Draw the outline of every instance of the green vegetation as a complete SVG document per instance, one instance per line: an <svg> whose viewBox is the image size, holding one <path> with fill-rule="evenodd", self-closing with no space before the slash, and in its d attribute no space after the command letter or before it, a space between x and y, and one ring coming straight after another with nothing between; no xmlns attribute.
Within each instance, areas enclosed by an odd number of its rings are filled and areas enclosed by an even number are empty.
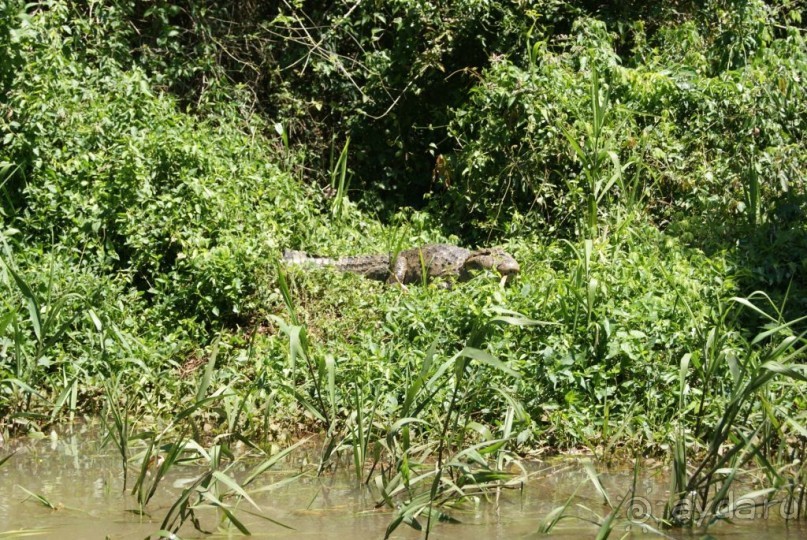
<svg viewBox="0 0 807 540"><path fill-rule="evenodd" d="M102 414L124 465L142 464L134 489L143 507L161 479L145 475L154 451L166 454L163 473L186 452L205 459L211 468L164 518L163 529L175 531L194 515L205 489L250 501L222 459L232 441L291 443L308 433L324 434L321 473L349 454L359 483L382 479L381 503L398 510L388 532L403 523L420 528L446 518L454 501L503 487L516 456L529 450L586 448L599 459L669 453L675 470L671 501L659 527L696 525L675 511L692 492L714 520L737 471L752 465L765 472L765 487L797 499L806 474L793 460L803 455L807 286L807 145L807 51L802 0L675 2L511 2L383 0L321 7L317 2L173 2L0 0L0 427L8 434L36 431L79 414ZM352 275L284 267L278 260L285 247L329 255L389 252L434 241L506 247L521 263L521 276L508 288L486 274L447 290L437 286L390 287ZM600 524L606 537L624 500ZM226 521L242 529L227 505L218 505ZM566 509L560 508L541 527L550 531Z"/></svg>

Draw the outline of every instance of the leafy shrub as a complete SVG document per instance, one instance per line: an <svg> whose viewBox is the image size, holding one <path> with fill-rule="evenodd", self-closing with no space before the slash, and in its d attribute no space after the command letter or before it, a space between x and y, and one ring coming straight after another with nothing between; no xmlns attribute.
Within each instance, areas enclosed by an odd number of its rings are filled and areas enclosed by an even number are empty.
<svg viewBox="0 0 807 540"><path fill-rule="evenodd" d="M60 33L44 29L26 43L29 57L9 98L16 119L4 126L9 161L18 164L25 179L18 225L27 241L43 244L53 241L73 251L77 259L88 259L99 272L123 272L139 290L172 315L208 321L239 314L255 289L255 273L275 257L281 242L303 229L310 207L293 182L263 155L259 145L225 115L197 121L176 111L176 101L165 95L154 95L149 79L134 65L128 69L109 59L98 65L79 63L63 45L61 32L78 32L80 28L63 27Z"/></svg>
<svg viewBox="0 0 807 540"><path fill-rule="evenodd" d="M461 150L451 158L452 184L449 191L454 208L463 223L468 223L466 216L472 218L471 227L501 230L515 212L528 215L534 227L552 230L567 227L576 222L571 218L582 209L583 199L574 193L584 173L575 163L567 135L584 144L594 120L591 116L592 90L589 69L600 71L605 82L595 93L600 101L618 64L609 33L600 21L581 19L574 26L575 35L560 53L553 52L545 42L537 41L528 45L528 66L524 68L509 60L499 60L485 72L484 82L475 88L467 105L455 111L451 132ZM613 141L609 151L620 152L630 134L630 115L614 106L600 137ZM605 132L613 132L615 139Z"/></svg>
<svg viewBox="0 0 807 540"><path fill-rule="evenodd" d="M11 83L22 63L22 57L17 46L20 40L21 29L19 25L25 17L22 2L14 0L2 0L0 4L0 103L5 103L5 95L10 87Z"/></svg>
<svg viewBox="0 0 807 540"><path fill-rule="evenodd" d="M759 215L761 222L772 218L774 208L785 193L802 191L803 178L797 171L805 155L792 144L804 137L802 85L797 89L794 83L805 76L805 40L796 29L777 33L776 38L756 40L758 47L744 55L746 61L735 70L731 61L713 74L708 52L715 36L704 37L695 22L660 28L650 40L643 37L634 55L643 62L633 67L624 66L615 52L613 39L601 22L579 19L570 38L556 37L550 42L537 41L528 48L526 67L513 59L502 59L487 69L465 105L456 109L450 131L461 149L448 158L451 185L448 196L461 224L472 227L505 231L511 216L530 213L528 222L541 229L568 228L583 209L574 191L585 171L564 133L570 133L577 143L599 139L604 148L620 159L622 180L609 195L626 203L640 197L661 221L697 214L702 221L738 223L734 216ZM599 72L603 95L608 95L610 107L600 136L592 137L594 123L587 86L593 71Z"/></svg>

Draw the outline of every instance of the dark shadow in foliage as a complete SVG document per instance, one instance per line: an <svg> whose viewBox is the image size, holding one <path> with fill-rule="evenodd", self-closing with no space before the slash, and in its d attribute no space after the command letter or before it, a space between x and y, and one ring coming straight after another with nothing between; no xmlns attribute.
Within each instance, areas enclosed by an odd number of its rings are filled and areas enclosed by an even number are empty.
<svg viewBox="0 0 807 540"><path fill-rule="evenodd" d="M737 285L737 296L748 297L758 291L764 292L781 312L782 321L798 319L807 311L807 194L788 192L772 201L758 223L751 223L743 216L721 214L712 218L704 218L673 227L666 231L710 255L724 252L723 256L732 262L732 273ZM745 327L755 328L768 322L749 310L744 310L743 315L746 319Z"/></svg>
<svg viewBox="0 0 807 540"><path fill-rule="evenodd" d="M736 236L738 275L741 295L746 296L757 290L766 291L776 303L785 307L784 320L792 320L801 316L807 311L807 194L789 192L774 202L765 222L754 226L748 225L736 228L742 232ZM734 243L735 238L729 237L729 242Z"/></svg>
<svg viewBox="0 0 807 540"><path fill-rule="evenodd" d="M134 58L150 71L171 82L169 89L187 106L194 106L219 76L248 86L260 113L284 125L292 143L307 149L308 175L325 184L331 148L350 136L352 143L351 168L358 180L352 183L368 196L374 209L395 211L401 204L420 205L423 194L430 190L435 154L452 150L446 131L450 109L463 100L497 44L504 10L492 5L479 17L462 16L460 2L444 7L386 2L349 5L305 2L298 8L291 2L244 2L181 2L160 6L137 1L126 12L136 30L130 37Z"/></svg>
<svg viewBox="0 0 807 540"><path fill-rule="evenodd" d="M446 130L452 109L462 102L493 55L506 53L518 44L532 19L513 15L519 8L460 2L442 4L394 2L344 4L312 2L179 2L158 5L141 1L119 6L133 29L128 35L133 56L155 79L165 81L186 107L197 108L221 80L247 85L255 109L272 122L282 123L292 145L306 152L305 176L325 185L331 149L339 146L349 136L353 142L350 166L355 176L353 198L365 197L365 205L388 216L404 205L421 206L423 195L431 190L436 156L455 150ZM550 15L561 8L552 6Z"/></svg>
<svg viewBox="0 0 807 540"><path fill-rule="evenodd" d="M626 66L630 63L635 43L634 23L640 22L646 35L651 36L662 26L671 22L679 22L693 17L698 11L704 8L704 0L677 0L658 2L649 2L645 0L613 0L609 1L599 0L585 0L580 3L580 11L582 16L594 16L604 21L608 26L610 31L615 32L617 39L615 43L616 52Z"/></svg>

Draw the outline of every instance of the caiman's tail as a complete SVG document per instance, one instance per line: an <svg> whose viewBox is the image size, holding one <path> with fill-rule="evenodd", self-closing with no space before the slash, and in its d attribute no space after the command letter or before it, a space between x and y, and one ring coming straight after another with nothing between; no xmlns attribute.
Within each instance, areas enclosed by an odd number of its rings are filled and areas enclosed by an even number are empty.
<svg viewBox="0 0 807 540"><path fill-rule="evenodd" d="M317 266L330 266L336 263L335 259L310 255L302 251L290 250L284 250L283 259L286 264L309 264Z"/></svg>

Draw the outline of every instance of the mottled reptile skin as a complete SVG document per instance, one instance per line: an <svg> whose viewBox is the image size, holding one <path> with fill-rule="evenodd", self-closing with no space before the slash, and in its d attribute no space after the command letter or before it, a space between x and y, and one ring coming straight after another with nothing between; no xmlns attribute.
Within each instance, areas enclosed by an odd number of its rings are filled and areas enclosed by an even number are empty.
<svg viewBox="0 0 807 540"><path fill-rule="evenodd" d="M426 271L426 279L456 277L461 280L468 280L476 270L493 269L503 276L508 277L519 272L520 267L513 257L501 249L495 248L472 251L464 248L446 244L431 244L426 246L400 251L393 262L390 255L366 255L341 258L337 259L311 256L299 251L285 251L284 260L291 264L311 264L319 266L332 266L342 271L357 273L371 279L403 284L419 283L423 281L423 271Z"/></svg>

